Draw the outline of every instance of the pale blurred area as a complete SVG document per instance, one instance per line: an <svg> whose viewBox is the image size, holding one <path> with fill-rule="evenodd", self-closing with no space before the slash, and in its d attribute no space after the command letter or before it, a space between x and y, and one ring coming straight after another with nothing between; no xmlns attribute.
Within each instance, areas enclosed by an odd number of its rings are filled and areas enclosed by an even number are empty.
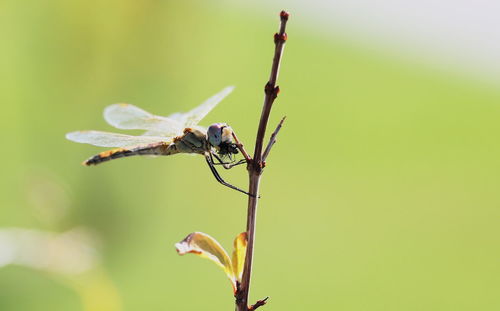
<svg viewBox="0 0 500 311"><path fill-rule="evenodd" d="M279 78L280 93L268 124L273 129L284 115L288 116L268 161L262 184L251 300L270 296L269 303L260 310L445 311L499 310L500 162L500 119L498 2L494 1L238 1L128 1L0 0L0 137L2 142L0 184L0 311L137 310L234 310L232 291L223 273L211 263L192 256L178 256L173 245L192 232L201 231L215 238L226 249L230 249L235 235L245 230L246 196L217 184L200 156L182 156L120 159L94 167L83 167L80 162L104 149L65 140L66 132L91 129L136 134L111 128L103 119L103 108L117 102L131 103L160 116L191 109L229 84L237 88L200 123L204 126L217 122L228 122L248 149L252 150L273 51L273 34L278 28L281 9L290 10L289 34ZM243 189L248 183L244 167L220 172L227 181Z"/></svg>
<svg viewBox="0 0 500 311"><path fill-rule="evenodd" d="M70 289L79 297L81 305L85 311L121 311L121 299L112 281L101 265L100 250L102 246L96 233L86 227L79 227L71 228L63 232L59 232L30 228L12 227L0 228L0 268L12 266L19 266L49 278ZM60 227L68 215L71 204L68 191L56 178L45 171L40 171L26 176L23 189L34 216L43 227L54 229Z"/></svg>
<svg viewBox="0 0 500 311"><path fill-rule="evenodd" d="M332 38L342 38L357 44L361 47L375 49L392 57L427 65L448 72L473 77L480 82L500 86L500 20L497 15L500 10L500 2L495 0L446 0L442 1L424 0L419 1L405 0L380 0L376 1L364 0L351 1L347 0L326 1L318 0L305 1L299 0L275 0L272 5L287 8L293 12L300 12L299 18L307 22L307 30ZM239 2L238 5L263 14L267 8L266 1L254 1L250 2ZM228 4L235 2L223 1Z"/></svg>
<svg viewBox="0 0 500 311"><path fill-rule="evenodd" d="M49 232L32 229L15 228L0 229L0 268L10 265L15 265L31 269L37 273L42 273L73 290L79 296L81 305L85 311L117 311L121 310L121 303L120 298L113 283L99 265L98 253L95 248L95 238L85 228L76 228L66 232L60 233Z"/></svg>
<svg viewBox="0 0 500 311"><path fill-rule="evenodd" d="M64 275L74 275L83 273L92 269L97 263L97 255L90 237L88 233L82 228L76 228L60 234L30 229L14 228L6 228L0 230L0 267L11 264L23 266L35 269L44 270Z"/></svg>

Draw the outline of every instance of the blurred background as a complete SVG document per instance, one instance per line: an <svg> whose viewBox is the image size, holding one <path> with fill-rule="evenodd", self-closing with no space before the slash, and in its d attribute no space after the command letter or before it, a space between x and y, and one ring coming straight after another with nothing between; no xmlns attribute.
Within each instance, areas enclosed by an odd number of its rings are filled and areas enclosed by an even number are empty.
<svg viewBox="0 0 500 311"><path fill-rule="evenodd" d="M132 103L161 116L191 109L229 84L237 89L200 123L228 122L252 151L273 52L272 35L278 29L280 9L292 12L279 84L282 90L271 115L270 128L285 114L288 118L272 153L262 181L251 301L271 296L267 310L498 310L500 306L500 209L500 145L498 140L500 128L500 34L495 14L500 8L496 1L336 1L253 1L64 1L60 0L28 1L0 1L0 89L2 160L0 184L0 310L233 310L232 288L221 270L207 260L176 254L174 244L195 230L211 234L230 252L234 237L245 229L246 196L217 184L201 157L129 158L85 168L79 163L103 149L66 141L65 132L84 129L113 130L102 120L103 107L116 102ZM232 184L245 188L248 179L244 167L222 172Z"/></svg>

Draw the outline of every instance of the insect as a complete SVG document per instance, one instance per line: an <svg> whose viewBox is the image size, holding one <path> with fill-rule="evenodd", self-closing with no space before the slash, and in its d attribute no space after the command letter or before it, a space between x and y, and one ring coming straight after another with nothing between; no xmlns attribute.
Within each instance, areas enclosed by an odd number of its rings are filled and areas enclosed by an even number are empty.
<svg viewBox="0 0 500 311"><path fill-rule="evenodd" d="M230 188L249 195L249 193L224 181L214 165L221 165L226 169L245 163L244 159L236 161L233 156L238 153L238 147L233 138L233 130L226 123L214 123L207 129L197 125L214 107L232 91L234 87L227 87L190 111L183 113L174 113L167 117L157 116L130 104L116 104L106 107L104 111L104 119L112 126L119 129L127 129L146 130L142 135L136 136L100 131L77 131L66 134L66 138L75 142L89 144L102 147L117 147L114 149L102 152L83 162L87 166L96 165L111 160L130 156L141 155L166 156L181 153L203 155L211 171L218 182Z"/></svg>

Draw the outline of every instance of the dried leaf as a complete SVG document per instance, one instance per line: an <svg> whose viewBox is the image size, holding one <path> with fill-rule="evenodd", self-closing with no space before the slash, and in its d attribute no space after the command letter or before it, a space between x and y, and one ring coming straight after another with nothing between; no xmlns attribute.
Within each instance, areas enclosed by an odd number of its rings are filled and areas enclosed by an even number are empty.
<svg viewBox="0 0 500 311"><path fill-rule="evenodd" d="M227 253L215 239L204 233L199 232L195 232L190 234L183 240L175 245L178 253L181 255L188 253L192 253L211 260L223 269L233 285L233 290L236 286L236 279L233 270L233 266Z"/></svg>
<svg viewBox="0 0 500 311"><path fill-rule="evenodd" d="M247 245L247 233L243 232L236 237L234 241L234 248L232 256L232 260L233 272L235 276L237 281L241 282L241 279L243 271L246 253Z"/></svg>

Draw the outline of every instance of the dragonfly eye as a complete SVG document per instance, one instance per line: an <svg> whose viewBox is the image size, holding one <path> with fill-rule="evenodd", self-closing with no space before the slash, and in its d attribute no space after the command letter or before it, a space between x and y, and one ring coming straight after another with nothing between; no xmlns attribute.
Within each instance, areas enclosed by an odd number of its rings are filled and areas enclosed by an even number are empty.
<svg viewBox="0 0 500 311"><path fill-rule="evenodd" d="M222 138L223 130L227 125L223 123L218 123L211 125L208 129L207 134L207 138L210 144L215 147L219 146L222 142Z"/></svg>

